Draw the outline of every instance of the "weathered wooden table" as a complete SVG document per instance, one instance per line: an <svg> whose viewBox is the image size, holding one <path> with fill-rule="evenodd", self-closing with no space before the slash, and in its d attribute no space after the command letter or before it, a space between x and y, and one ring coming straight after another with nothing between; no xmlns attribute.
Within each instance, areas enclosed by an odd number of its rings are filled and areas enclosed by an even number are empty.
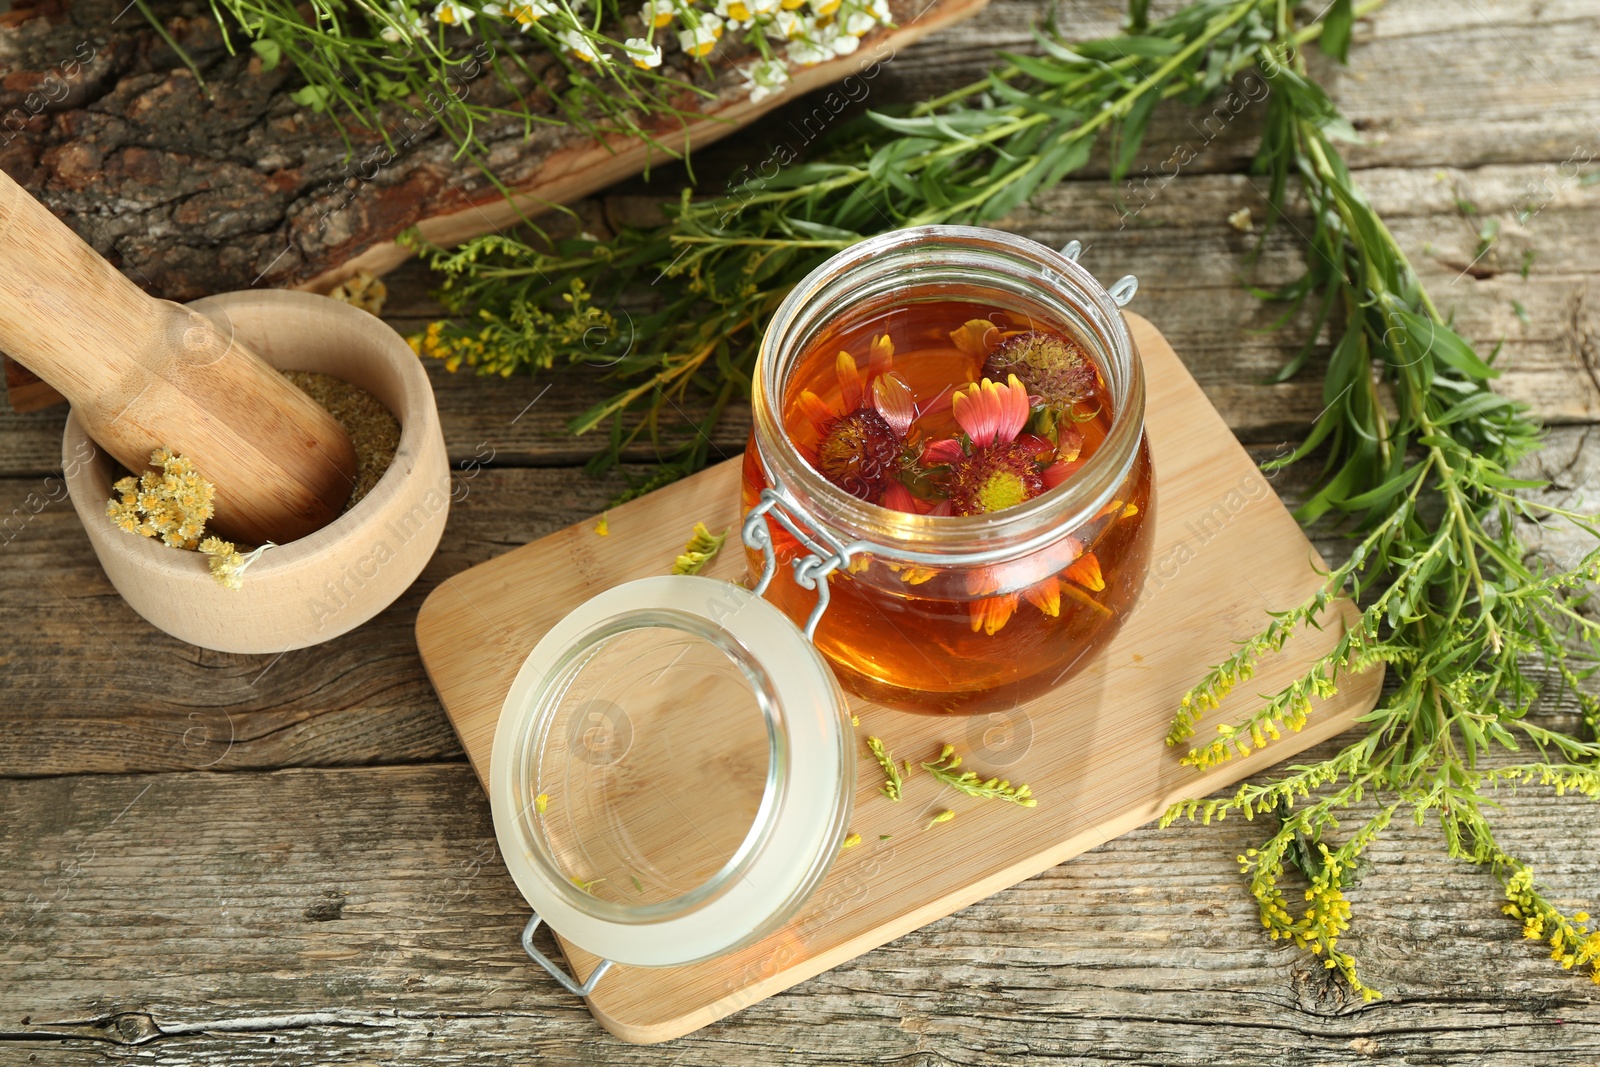
<svg viewBox="0 0 1600 1067"><path fill-rule="evenodd" d="M1600 1064L1600 988L1559 970L1500 913L1489 875L1441 856L1434 827L1395 826L1354 898L1358 918L1348 941L1387 1000L1364 1007L1304 954L1265 942L1232 858L1255 839L1247 822L1134 833L683 1040L655 1048L620 1045L526 959L516 941L527 910L497 857L487 804L420 668L410 632L420 600L441 578L601 509L622 480L589 481L578 468L591 446L562 436L560 425L599 394L576 379L483 381L434 373L452 456L467 467L441 551L413 591L368 626L330 645L269 658L202 652L151 630L119 600L98 568L56 476L62 412L0 417L0 601L7 613L0 706L0 1063L400 1063L776 1064L1195 1063ZM1324 73L1367 142L1349 150L1362 182L1461 329L1485 347L1502 339L1503 386L1555 427L1541 466L1562 498L1600 501L1600 451L1588 443L1600 415L1600 201L1600 5L1591 0L1399 0L1361 28L1349 71ZM1139 309L1162 327L1241 438L1268 456L1320 407L1316 369L1286 386L1260 386L1296 339L1255 333L1272 315L1237 286L1251 238L1227 225L1229 213L1261 202L1245 167L1262 114L1257 105L1226 124L1163 111L1146 142L1151 167L1185 141L1205 151L1168 185L1134 196L1090 175L1044 195L1006 224L1048 243L1080 238L1097 273L1140 275ZM1500 832L1572 906L1600 904L1599 813L1584 801L1529 792L1505 798ZM998 0L984 17L897 56L874 87L877 100L917 98L978 75L992 46L1024 47L1040 3ZM700 165L727 172L798 133L812 105L799 101ZM393 322L410 330L430 315L425 274L409 269L394 278ZM1059 12L1070 34L1101 33L1116 25L1117 5L1067 1ZM1267 244L1265 276L1287 278L1300 262L1296 235L1285 226ZM635 208L647 190L636 183L583 206L596 222ZM716 440L724 455L740 449L745 428L730 420ZM1491 217L1502 226L1481 257L1480 228ZM1283 474L1278 488L1294 498L1302 476Z"/></svg>

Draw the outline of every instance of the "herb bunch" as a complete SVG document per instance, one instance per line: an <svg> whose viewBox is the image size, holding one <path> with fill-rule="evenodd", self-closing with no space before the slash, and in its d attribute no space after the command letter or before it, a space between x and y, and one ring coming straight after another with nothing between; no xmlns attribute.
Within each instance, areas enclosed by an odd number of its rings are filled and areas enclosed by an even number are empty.
<svg viewBox="0 0 1600 1067"><path fill-rule="evenodd" d="M520 124L526 137L536 125L569 125L594 135L618 131L650 140L649 117L682 117L674 98L685 91L705 93L681 79L659 73L659 48L642 53L649 61L595 62L584 59L616 49L629 58L628 43L614 38L622 17L615 0L597 0L592 12L585 0L447 0L432 5L406 0L322 0L300 5L287 0L210 0L229 53L247 46L267 71L288 60L307 83L291 96L301 106L331 115L350 144L346 123L377 131L390 149L420 122L434 123L472 158L483 148L479 128ZM200 73L143 0L138 0L142 12L200 79Z"/></svg>
<svg viewBox="0 0 1600 1067"><path fill-rule="evenodd" d="M1563 521L1600 536L1594 519L1537 502L1511 472L1542 440L1529 413L1491 390L1496 370L1451 328L1343 162L1336 144L1355 135L1307 72L1302 47L1314 40L1342 60L1357 17L1381 4L1334 0L1315 21L1297 26L1286 0L1202 0L1153 23L1134 2L1128 34L1069 47L1041 36L1038 56L1011 56L986 79L897 115L868 114L816 155L711 200L685 195L662 226L626 229L610 240L519 241L485 237L456 250L422 248L444 276L443 301L469 324L436 323L417 343L425 353L493 375L597 363L621 388L575 421L573 430L610 429L599 470L692 397L702 402L693 440L662 452L667 466L645 489L702 465L717 416L748 391L755 337L788 290L823 259L871 234L909 224L994 221L1085 164L1096 138L1109 137L1113 181L1127 172L1158 99L1198 103L1248 67L1258 68L1273 87L1257 168L1268 176L1275 221L1295 198L1309 209L1305 275L1284 288L1256 292L1289 305L1280 326L1308 308L1315 327L1281 377L1298 374L1326 324L1337 338L1326 373L1325 410L1287 464L1322 457L1327 466L1299 518L1343 521L1354 536L1351 556L1304 605L1275 617L1185 696L1168 742L1190 747L1184 762L1202 768L1260 747L1304 723L1347 673L1386 663L1396 679L1355 741L1331 758L1243 788L1227 798L1176 804L1162 820L1267 815L1272 832L1239 859L1270 936L1300 944L1370 998L1340 940L1350 923L1349 889L1368 849L1396 815L1439 822L1448 851L1489 868L1505 887L1505 911L1567 968L1595 970L1600 934L1582 911L1568 916L1554 906L1526 863L1498 845L1488 818L1495 790L1538 786L1600 797L1600 702L1582 688L1600 663L1600 627L1583 612L1585 588L1600 577L1600 552L1562 569L1529 561L1518 523ZM1302 627L1323 624L1325 608L1343 594L1359 601L1361 616L1329 653L1255 712L1197 738L1200 720ZM1571 733L1527 721L1545 673L1573 694L1585 722ZM1341 841L1340 816L1370 797L1378 808ZM1290 867L1305 875L1304 908L1289 903Z"/></svg>
<svg viewBox="0 0 1600 1067"><path fill-rule="evenodd" d="M1261 295L1313 310L1313 336L1332 320L1338 336L1324 380L1325 409L1299 447L1270 468L1324 455L1321 475L1299 518L1342 517L1357 539L1350 557L1306 603L1280 615L1187 693L1167 741L1190 744L1200 719L1300 628L1318 624L1331 597L1351 595L1364 610L1331 651L1251 715L1216 726L1209 739L1193 743L1183 761L1200 769L1265 746L1285 728L1298 729L1344 673L1389 663L1398 680L1366 717L1364 735L1330 759L1239 790L1230 799L1176 804L1162 820L1277 814L1277 827L1261 846L1238 857L1269 935L1310 949L1368 1000L1378 995L1359 981L1353 956L1337 947L1351 910L1345 896L1366 850L1397 814L1439 823L1449 855L1488 867L1505 887L1505 910L1565 968L1585 969L1600 984L1600 933L1582 912L1567 917L1543 894L1526 862L1500 847L1488 816L1495 790L1533 785L1600 798L1600 702L1582 686L1600 663L1600 624L1582 611L1590 585L1600 578L1600 548L1566 569L1530 562L1518 522L1568 521L1599 537L1595 519L1536 501L1524 492L1544 485L1508 473L1542 442L1540 429L1525 410L1489 388L1498 372L1451 328L1339 156L1335 140L1354 136L1320 88L1306 77L1305 59L1268 42L1257 58L1274 87L1256 169L1268 175L1275 220L1295 187L1311 209L1306 272L1291 285ZM1584 725L1579 734L1550 729L1525 719L1541 691L1539 666L1577 701ZM1377 809L1340 843L1331 843L1342 813L1367 797ZM1304 907L1295 915L1282 884L1290 866L1310 880ZM1324 35L1323 46L1341 59L1349 37ZM1310 347L1309 341L1279 377L1296 374ZM1384 405L1379 382L1391 389L1393 412ZM1516 762L1487 761L1508 750Z"/></svg>
<svg viewBox="0 0 1600 1067"><path fill-rule="evenodd" d="M692 80L696 66L710 72L710 55L726 40L751 60L738 69L751 103L757 103L788 85L791 66L810 66L855 52L864 34L893 22L886 0L650 0L625 12L618 0L508 0L317 0L308 5L283 0L210 0L230 53L239 33L267 71L287 58L307 82L291 97L308 108L379 131L391 149L395 115L435 122L469 155L483 148L477 132L482 125L522 125L525 138L536 124L571 125L593 135L616 132L639 137L675 155L654 137L655 119L688 120L680 104L686 94L713 95ZM136 0L144 15L202 82L200 72L143 0ZM493 102L472 84L485 74L496 84ZM548 112L534 108L534 96L549 100ZM670 50L680 58L676 66L665 63Z"/></svg>

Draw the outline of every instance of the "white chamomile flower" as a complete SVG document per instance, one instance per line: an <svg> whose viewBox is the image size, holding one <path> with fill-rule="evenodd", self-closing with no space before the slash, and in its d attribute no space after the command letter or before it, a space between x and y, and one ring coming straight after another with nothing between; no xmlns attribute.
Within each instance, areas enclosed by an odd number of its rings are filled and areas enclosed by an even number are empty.
<svg viewBox="0 0 1600 1067"><path fill-rule="evenodd" d="M725 20L732 29L739 29L745 21L752 19L752 11L746 0L716 0L714 11L716 15Z"/></svg>
<svg viewBox="0 0 1600 1067"><path fill-rule="evenodd" d="M839 23L836 21L819 28L815 36L816 43L835 57L843 57L854 53L859 47L859 39L842 31Z"/></svg>
<svg viewBox="0 0 1600 1067"><path fill-rule="evenodd" d="M428 24L422 14L403 2L391 2L389 6L395 22L399 25L386 25L380 32L380 37L389 44L398 43L408 37L424 37L428 31Z"/></svg>
<svg viewBox="0 0 1600 1067"><path fill-rule="evenodd" d="M749 6L756 20L761 21L769 19L781 10L780 0L749 0Z"/></svg>
<svg viewBox="0 0 1600 1067"><path fill-rule="evenodd" d="M806 35L807 31L806 20L789 10L779 10L773 19L772 24L775 33L785 40L792 41Z"/></svg>
<svg viewBox="0 0 1600 1067"><path fill-rule="evenodd" d="M893 22L892 13L886 0L873 0L866 10L881 24L888 25Z"/></svg>
<svg viewBox="0 0 1600 1067"><path fill-rule="evenodd" d="M835 13L841 5L842 0L808 0L809 4L814 15L819 18L823 18Z"/></svg>
<svg viewBox="0 0 1600 1067"><path fill-rule="evenodd" d="M555 14L558 9L542 0L515 0L507 8L507 16L519 24L522 32L528 32L539 19Z"/></svg>
<svg viewBox="0 0 1600 1067"><path fill-rule="evenodd" d="M844 30L847 35L856 38L860 38L877 26L878 22L873 16L864 12L856 11L849 14L844 21Z"/></svg>
<svg viewBox="0 0 1600 1067"><path fill-rule="evenodd" d="M802 38L791 42L786 49L788 59L799 66L808 67L817 65L834 57L832 48L810 39Z"/></svg>
<svg viewBox="0 0 1600 1067"><path fill-rule="evenodd" d="M640 10L640 17L645 26L651 28L663 28L669 24L675 12L675 5L673 0L646 0Z"/></svg>
<svg viewBox="0 0 1600 1067"><path fill-rule="evenodd" d="M681 31L679 35L680 46L685 53L696 58L708 55L714 48L723 31L723 20L717 16L710 14L701 14L695 27Z"/></svg>
<svg viewBox="0 0 1600 1067"><path fill-rule="evenodd" d="M624 53L639 69L650 69L661 66L662 61L662 50L660 46L652 44L649 40L642 38L629 38L621 45Z"/></svg>
<svg viewBox="0 0 1600 1067"><path fill-rule="evenodd" d="M457 0L443 0L433 9L433 17L442 25L467 27L476 12Z"/></svg>
<svg viewBox="0 0 1600 1067"><path fill-rule="evenodd" d="M752 104L757 104L768 98L781 92L788 83L789 75L785 64L777 60L759 60L741 71L746 80L744 88L749 91L749 99Z"/></svg>
<svg viewBox="0 0 1600 1067"><path fill-rule="evenodd" d="M578 30L570 29L557 34L557 40L578 58L596 66L603 66L609 61L607 56L597 50L591 40Z"/></svg>

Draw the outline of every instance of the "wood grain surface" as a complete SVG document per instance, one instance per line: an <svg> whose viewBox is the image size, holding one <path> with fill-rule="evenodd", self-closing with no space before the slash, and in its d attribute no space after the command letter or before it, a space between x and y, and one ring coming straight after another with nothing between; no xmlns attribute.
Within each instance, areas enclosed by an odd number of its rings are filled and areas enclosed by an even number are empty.
<svg viewBox="0 0 1600 1067"><path fill-rule="evenodd" d="M422 598L447 576L599 512L638 467L593 482L575 468L591 450L557 431L605 387L565 378L479 381L430 368L457 476L446 540L416 586L373 622L329 645L276 658L206 653L153 632L112 593L59 486L60 413L0 414L0 602L8 611L0 685L0 1064L554 1063L654 1067L817 1064L948 1067L984 1064L1590 1067L1600 1063L1600 989L1558 969L1500 913L1492 878L1441 853L1437 826L1394 825L1353 897L1355 924L1345 941L1387 999L1363 1006L1303 952L1266 942L1232 857L1260 839L1257 823L1139 829L685 1038L659 1046L628 1046L596 1030L585 1009L526 961L515 941L526 908L496 854L487 803L424 675L411 633ZM1349 70L1318 69L1367 142L1348 149L1359 178L1438 298L1477 344L1503 346L1501 385L1555 426L1549 448L1529 465L1553 480L1551 498L1599 509L1600 193L1582 153L1600 153L1600 8L1591 0L1395 0L1358 28ZM1252 239L1226 225L1229 212L1261 202L1245 168L1262 116L1242 114L1126 225L1101 169L1038 198L1004 224L1049 242L1085 236L1088 264L1104 279L1131 271L1144 283L1134 306L1161 328L1255 458L1272 456L1318 407L1320 364L1281 387L1258 384L1298 344L1298 334L1257 334L1274 314L1239 289ZM1569 909L1600 901L1600 814L1590 801L1530 791L1502 796L1496 835L1534 865ZM876 83L874 100L912 100L972 79L993 47L1025 48L1043 2L995 0L979 20L904 51ZM794 103L697 160L710 182L764 157L808 106ZM629 217L677 187L670 167L579 206L585 224ZM406 266L392 280L391 321L409 330L430 314L426 277ZM1116 27L1120 4L1072 0L1058 9L1066 33L1090 36ZM1141 164L1154 165L1196 132L1176 106L1158 111ZM1269 236L1259 269L1269 282L1299 270L1298 238L1284 225ZM1543 554L1565 557L1581 539L1528 530ZM1496 246L1469 272L1485 217L1502 222ZM1289 470L1272 483L1292 503L1311 472ZM731 419L715 442L730 457L742 447L744 428ZM1533 714L1570 728L1571 708L1547 700ZM1334 559L1345 542L1324 531L1313 540Z"/></svg>

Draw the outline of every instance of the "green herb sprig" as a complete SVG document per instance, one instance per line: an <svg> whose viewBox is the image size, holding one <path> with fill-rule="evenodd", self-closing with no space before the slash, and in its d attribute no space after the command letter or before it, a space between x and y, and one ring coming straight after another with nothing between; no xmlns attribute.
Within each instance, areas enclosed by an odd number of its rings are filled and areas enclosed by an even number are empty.
<svg viewBox="0 0 1600 1067"><path fill-rule="evenodd" d="M1037 800L1026 783L1014 786L1009 781L993 777L985 779L971 770L958 772L963 762L962 756L956 755L952 745L945 744L936 760L924 762L920 765L937 780L967 795L983 799L1003 800L1025 808L1037 807Z"/></svg>
<svg viewBox="0 0 1600 1067"><path fill-rule="evenodd" d="M1548 940L1563 966L1595 969L1600 939L1579 916L1565 918L1536 885L1528 865L1499 846L1486 813L1498 788L1537 785L1600 798L1600 748L1594 733L1600 702L1582 687L1600 662L1600 625L1582 612L1588 589L1600 576L1600 549L1566 570L1530 563L1518 521L1565 520L1599 537L1595 518L1539 503L1522 492L1545 484L1508 473L1540 444L1541 432L1526 410L1489 388L1498 371L1448 326L1390 231L1357 186L1335 145L1354 134L1306 71L1304 57L1269 42L1257 57L1275 85L1256 168L1270 176L1272 208L1279 220L1292 183L1311 207L1305 275L1263 296L1316 308L1312 335L1332 320L1338 336L1325 376L1325 410L1298 449L1269 468L1325 456L1321 478L1298 514L1303 521L1342 516L1358 538L1350 557L1307 602L1275 619L1187 693L1167 741L1181 745L1257 664L1305 626L1318 624L1331 597L1353 595L1364 610L1331 651L1250 715L1218 725L1212 738L1191 747L1183 762L1202 768L1266 745L1283 727L1298 729L1343 675L1380 663L1393 665L1399 682L1363 720L1365 734L1333 757L1259 785L1247 784L1229 799L1175 804L1162 821L1277 812L1280 821L1262 845L1238 857L1270 936L1309 948L1368 1000L1378 996L1357 978L1355 959L1337 947L1351 913L1343 893L1365 851L1397 813L1439 822L1449 854L1488 867L1505 886L1507 913L1524 922L1527 937ZM1528 671L1540 662L1562 681L1582 710L1584 735L1548 729L1524 719L1541 690ZM1310 842L1298 857L1311 883L1304 908L1293 914L1282 884L1298 842ZM1340 843L1330 845L1341 812L1366 797L1378 800L1377 811ZM1521 751L1531 749L1528 762L1486 767L1494 751ZM1392 386L1393 415L1380 402L1379 381ZM1279 376L1297 373L1310 342ZM1340 59L1349 40L1323 38Z"/></svg>
<svg viewBox="0 0 1600 1067"><path fill-rule="evenodd" d="M873 735L866 739L867 746L882 770L886 780L880 788L880 793L892 802L902 800L904 779L894 760L881 740Z"/></svg>
<svg viewBox="0 0 1600 1067"><path fill-rule="evenodd" d="M726 541L730 530L724 530L720 535L712 535L703 522L697 522L683 551L674 561L670 573L676 575L698 575L718 554Z"/></svg>

